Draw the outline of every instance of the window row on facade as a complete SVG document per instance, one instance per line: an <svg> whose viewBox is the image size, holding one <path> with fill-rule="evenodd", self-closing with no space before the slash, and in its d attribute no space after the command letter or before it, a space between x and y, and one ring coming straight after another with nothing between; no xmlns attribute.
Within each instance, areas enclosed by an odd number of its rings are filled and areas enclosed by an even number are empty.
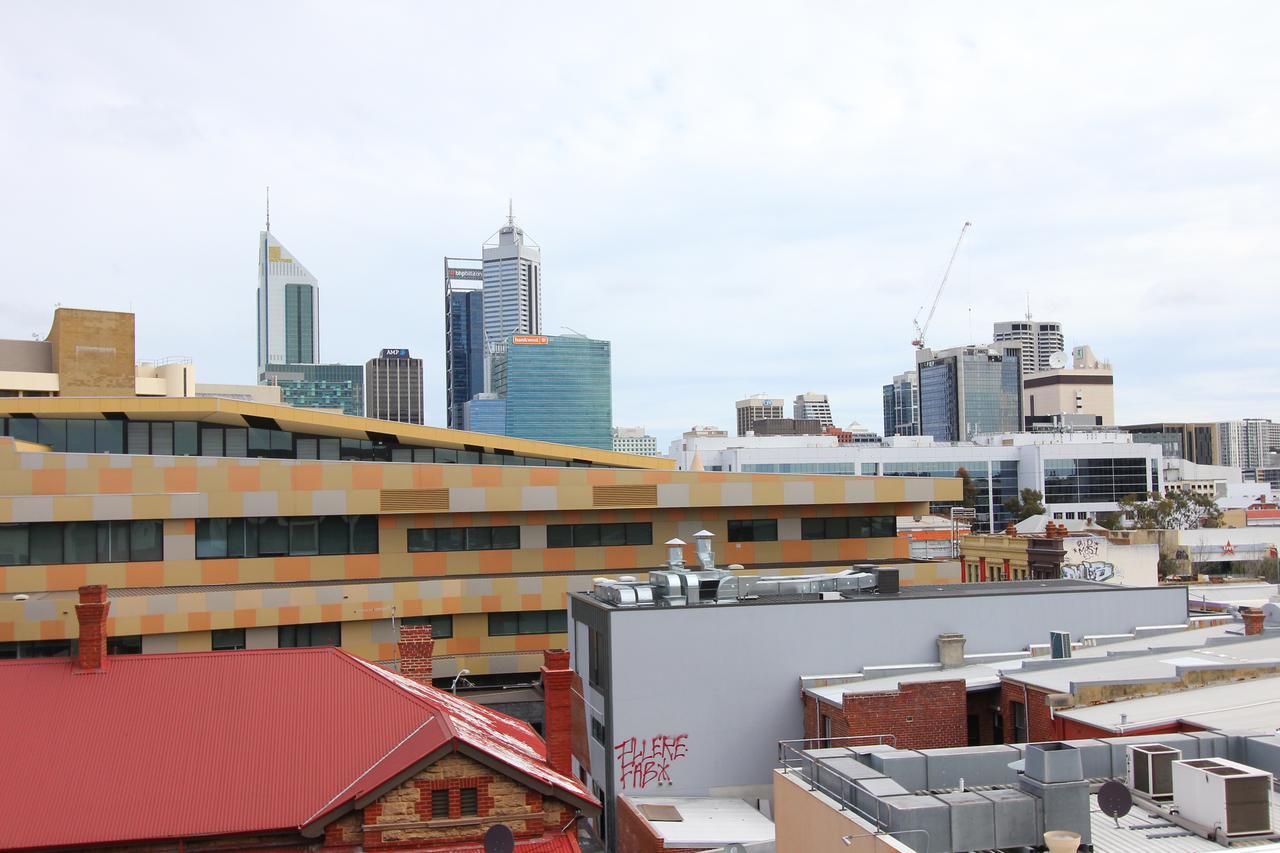
<svg viewBox="0 0 1280 853"><path fill-rule="evenodd" d="M520 526L507 526L484 526L461 528L416 528L407 530L407 550L411 552L434 552L520 549Z"/></svg>
<svg viewBox="0 0 1280 853"><path fill-rule="evenodd" d="M801 519L801 538L807 540L896 537L897 533L895 516L855 516L853 517L807 518Z"/></svg>
<svg viewBox="0 0 1280 853"><path fill-rule="evenodd" d="M131 421L120 419L71 419L24 417L1 417L0 435L47 446L56 452L271 458L337 461L376 461L455 464L513 465L543 467L593 467L588 461L551 459L464 449L415 447L379 440L314 436L266 427L231 427L192 421Z"/></svg>
<svg viewBox="0 0 1280 853"><path fill-rule="evenodd" d="M157 519L131 521L94 521L0 524L0 566L91 563L106 563L163 560L163 523Z"/></svg>
<svg viewBox="0 0 1280 853"><path fill-rule="evenodd" d="M631 523L594 523L567 525L547 525L547 548L652 545L652 524L647 522L633 522Z"/></svg>
<svg viewBox="0 0 1280 853"><path fill-rule="evenodd" d="M196 557L200 559L367 554L378 553L378 529L377 516L369 515L233 518L198 519L196 523Z"/></svg>

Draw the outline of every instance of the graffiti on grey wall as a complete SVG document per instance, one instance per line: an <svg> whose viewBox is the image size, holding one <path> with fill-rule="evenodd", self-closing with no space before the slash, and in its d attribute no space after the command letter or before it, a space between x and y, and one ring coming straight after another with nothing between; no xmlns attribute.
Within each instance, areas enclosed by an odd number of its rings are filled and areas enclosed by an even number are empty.
<svg viewBox="0 0 1280 853"><path fill-rule="evenodd" d="M1106 562L1091 561L1082 563L1062 566L1062 577L1070 579L1076 579L1103 582L1110 580L1115 576L1115 568L1113 564Z"/></svg>
<svg viewBox="0 0 1280 853"><path fill-rule="evenodd" d="M648 739L628 738L615 745L615 755L619 770L619 779L622 790L645 788L650 785L662 786L672 784L671 769L674 763L687 755L687 734L673 735L656 735Z"/></svg>

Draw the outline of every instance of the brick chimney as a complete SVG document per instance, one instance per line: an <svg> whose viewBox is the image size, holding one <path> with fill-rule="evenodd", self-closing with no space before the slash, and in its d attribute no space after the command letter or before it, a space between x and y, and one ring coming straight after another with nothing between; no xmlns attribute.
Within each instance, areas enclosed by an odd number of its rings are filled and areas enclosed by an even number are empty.
<svg viewBox="0 0 1280 853"><path fill-rule="evenodd" d="M547 747L549 764L558 772L572 777L572 687L575 673L570 667L570 653L565 650L545 650L541 671L544 700L544 719L543 732Z"/></svg>
<svg viewBox="0 0 1280 853"><path fill-rule="evenodd" d="M74 605L79 626L79 649L78 668L85 672L102 672L108 664L106 622L109 609L109 602L107 598L107 585L87 585L79 587L79 603Z"/></svg>
<svg viewBox="0 0 1280 853"><path fill-rule="evenodd" d="M433 650L434 644L431 625L415 626L401 625L399 633L398 646L399 674L430 687L433 673Z"/></svg>
<svg viewBox="0 0 1280 853"><path fill-rule="evenodd" d="M1012 538L1016 538L1018 534L1016 527L1012 522L1007 524L1005 531L1005 536Z"/></svg>
<svg viewBox="0 0 1280 853"><path fill-rule="evenodd" d="M1264 611L1258 608L1246 607L1241 607L1240 612L1244 622L1244 632L1246 636L1253 636L1263 634L1264 626L1265 615Z"/></svg>

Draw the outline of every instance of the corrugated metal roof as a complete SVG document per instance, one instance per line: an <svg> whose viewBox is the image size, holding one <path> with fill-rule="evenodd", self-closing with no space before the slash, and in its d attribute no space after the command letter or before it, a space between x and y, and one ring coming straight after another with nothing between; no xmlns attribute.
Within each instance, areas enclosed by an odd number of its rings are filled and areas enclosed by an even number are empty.
<svg viewBox="0 0 1280 853"><path fill-rule="evenodd" d="M4 772L0 774L0 849L92 844L296 829L378 787L440 748L463 743L576 800L595 803L578 782L550 770L541 740L526 724L433 688L422 686L333 648L112 656L106 672L82 673L67 659L0 661L0 727L4 732Z"/></svg>

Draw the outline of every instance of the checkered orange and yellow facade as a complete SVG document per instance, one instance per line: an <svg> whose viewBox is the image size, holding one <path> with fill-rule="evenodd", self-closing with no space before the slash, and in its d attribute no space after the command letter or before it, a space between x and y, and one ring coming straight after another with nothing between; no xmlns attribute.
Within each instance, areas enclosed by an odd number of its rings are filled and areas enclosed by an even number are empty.
<svg viewBox="0 0 1280 853"><path fill-rule="evenodd" d="M824 516L920 515L931 501L959 499L959 481L939 479L747 474L663 470L335 461L49 452L0 437L0 524L153 519L163 524L163 561L0 566L0 642L75 638L75 589L84 583L105 584L111 589L111 636L141 635L145 652L208 650L214 629L244 628L251 647L272 647L279 626L340 622L342 646L372 660L395 657L395 618L452 615L453 636L437 641L438 675L447 676L464 667L475 674L537 671L542 649L566 645L564 634L488 635L490 613L564 609L567 592L587 589L598 575L639 574L666 561L665 540L711 530L717 562L778 574L870 560L903 560L903 582L939 583L933 563L906 563L908 542L901 538L806 540L800 535L801 519ZM377 515L377 553L343 555L197 559L195 526L200 518ZM519 526L519 549L411 553L409 530L475 526ZM642 522L652 525L651 545L548 548L547 525ZM778 541L729 542L730 520L777 519Z"/></svg>

